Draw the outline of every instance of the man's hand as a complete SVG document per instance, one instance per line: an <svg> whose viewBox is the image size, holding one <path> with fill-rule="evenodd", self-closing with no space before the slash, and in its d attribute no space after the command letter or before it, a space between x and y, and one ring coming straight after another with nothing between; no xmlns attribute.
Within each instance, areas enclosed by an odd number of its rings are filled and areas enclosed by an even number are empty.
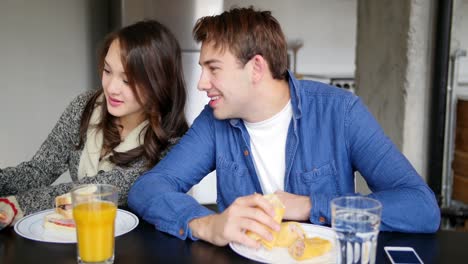
<svg viewBox="0 0 468 264"><path fill-rule="evenodd" d="M275 193L284 205L286 209L283 219L291 220L296 221L304 221L309 220L310 212L312 208L312 204L309 197L305 196L297 195L282 191L276 191Z"/></svg>
<svg viewBox="0 0 468 264"><path fill-rule="evenodd" d="M275 210L272 204L259 194L252 195L238 198L222 213L199 218L193 220L188 223L194 236L219 246L224 246L231 242L237 242L246 246L254 248L260 247L260 243L247 236L244 231L249 230L259 235L266 240L271 241L273 237L266 227L277 231L280 229L280 225L274 221Z"/></svg>

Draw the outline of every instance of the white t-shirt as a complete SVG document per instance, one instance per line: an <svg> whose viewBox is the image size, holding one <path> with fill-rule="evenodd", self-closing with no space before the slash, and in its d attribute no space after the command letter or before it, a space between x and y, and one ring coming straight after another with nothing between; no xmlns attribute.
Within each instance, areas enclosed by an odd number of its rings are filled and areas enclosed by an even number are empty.
<svg viewBox="0 0 468 264"><path fill-rule="evenodd" d="M292 117L292 110L291 103L290 100L281 111L269 119L259 122L251 123L244 121L244 123L250 136L250 142L251 152L257 174L264 194L274 193L277 190L284 190L285 166L285 148L288 130Z"/></svg>

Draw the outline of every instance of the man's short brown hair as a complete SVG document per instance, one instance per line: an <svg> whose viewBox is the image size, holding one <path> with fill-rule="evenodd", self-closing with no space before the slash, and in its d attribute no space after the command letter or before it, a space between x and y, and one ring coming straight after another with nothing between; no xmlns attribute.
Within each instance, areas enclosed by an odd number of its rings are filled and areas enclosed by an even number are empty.
<svg viewBox="0 0 468 264"><path fill-rule="evenodd" d="M287 72L287 44L279 22L272 16L270 11L255 11L252 6L248 8L234 8L219 15L202 17L196 23L193 30L194 39L198 42L213 42L216 48L220 48L221 52L227 49L234 54L243 66L256 55L261 55L267 62L274 79L284 80Z"/></svg>

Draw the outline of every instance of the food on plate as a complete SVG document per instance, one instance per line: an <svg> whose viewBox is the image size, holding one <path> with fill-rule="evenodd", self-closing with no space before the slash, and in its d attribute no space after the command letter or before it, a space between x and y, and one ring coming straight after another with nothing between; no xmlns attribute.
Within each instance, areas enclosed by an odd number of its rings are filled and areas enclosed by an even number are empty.
<svg viewBox="0 0 468 264"><path fill-rule="evenodd" d="M47 214L44 218L44 223L43 225L45 229L63 230L70 231L75 231L76 226L74 220L71 218L66 218L62 215L54 212L55 213Z"/></svg>
<svg viewBox="0 0 468 264"><path fill-rule="evenodd" d="M264 199L265 198L273 205L275 209L275 213L274 220L279 224L280 224L284 215L285 211L285 207L280 200L275 194L267 194L269 195L264 195ZM279 232L278 231L274 231L269 228L266 228L272 233L273 237L272 241L268 241L262 238L257 234L248 230L247 230L246 234L255 240L260 241L265 248L269 250L271 250L275 244L275 242L277 238Z"/></svg>
<svg viewBox="0 0 468 264"><path fill-rule="evenodd" d="M72 205L71 194L69 193L67 193L56 197L55 200L55 210L58 214L62 215L66 218L72 219L71 218L73 217L72 212Z"/></svg>
<svg viewBox="0 0 468 264"><path fill-rule="evenodd" d="M317 237L311 237L313 238L297 239L289 246L288 251L291 257L298 261L300 261L323 255L331 250L332 246L331 242L329 240Z"/></svg>
<svg viewBox="0 0 468 264"><path fill-rule="evenodd" d="M73 219L72 211L71 197L70 193L66 193L66 194L55 197L55 210L53 213L45 215L43 226L47 229L53 229L62 230L75 231L75 223Z"/></svg>
<svg viewBox="0 0 468 264"><path fill-rule="evenodd" d="M274 220L281 225L280 231L274 231L268 228L267 229L273 234L273 240L269 241L265 240L255 233L247 230L246 234L250 237L260 242L266 250L271 250L275 247L287 248L289 255L297 261L305 260L323 255L331 250L332 246L331 242L329 240L318 237L306 237L306 233L300 223L291 221L281 223L283 217L285 212L285 207L277 196L273 194L263 196L275 207L275 213Z"/></svg>
<svg viewBox="0 0 468 264"><path fill-rule="evenodd" d="M305 232L300 223L290 221L292 222L285 222L281 223L281 228L277 236L276 241L274 246L277 247L289 247L292 243L298 239L304 239L305 237Z"/></svg>

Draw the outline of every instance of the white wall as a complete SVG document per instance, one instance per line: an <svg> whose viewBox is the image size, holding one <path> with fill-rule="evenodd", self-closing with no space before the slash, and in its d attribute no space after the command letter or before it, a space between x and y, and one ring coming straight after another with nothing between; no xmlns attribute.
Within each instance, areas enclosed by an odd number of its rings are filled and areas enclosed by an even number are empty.
<svg viewBox="0 0 468 264"><path fill-rule="evenodd" d="M71 1L53 0L29 1L22 0L8 1L1 0L0 5L0 78L1 82L0 89L0 168L17 165L19 162L30 159L45 139L64 109L73 98L83 91L96 87L95 52L96 46L95 39L107 28L106 11L101 3L95 3L91 0L75 0Z"/></svg>
<svg viewBox="0 0 468 264"><path fill-rule="evenodd" d="M468 0L455 0L454 3L453 10L451 42L451 50L462 49L468 51ZM464 57L461 61L460 70L460 81L468 84L468 57Z"/></svg>
<svg viewBox="0 0 468 264"><path fill-rule="evenodd" d="M468 100L468 14L468 0L455 0L454 3L452 24L451 41L451 55L455 50L460 49L467 51L467 56L461 57L459 58L458 71L458 83L457 92L460 97L465 99L463 100Z"/></svg>

